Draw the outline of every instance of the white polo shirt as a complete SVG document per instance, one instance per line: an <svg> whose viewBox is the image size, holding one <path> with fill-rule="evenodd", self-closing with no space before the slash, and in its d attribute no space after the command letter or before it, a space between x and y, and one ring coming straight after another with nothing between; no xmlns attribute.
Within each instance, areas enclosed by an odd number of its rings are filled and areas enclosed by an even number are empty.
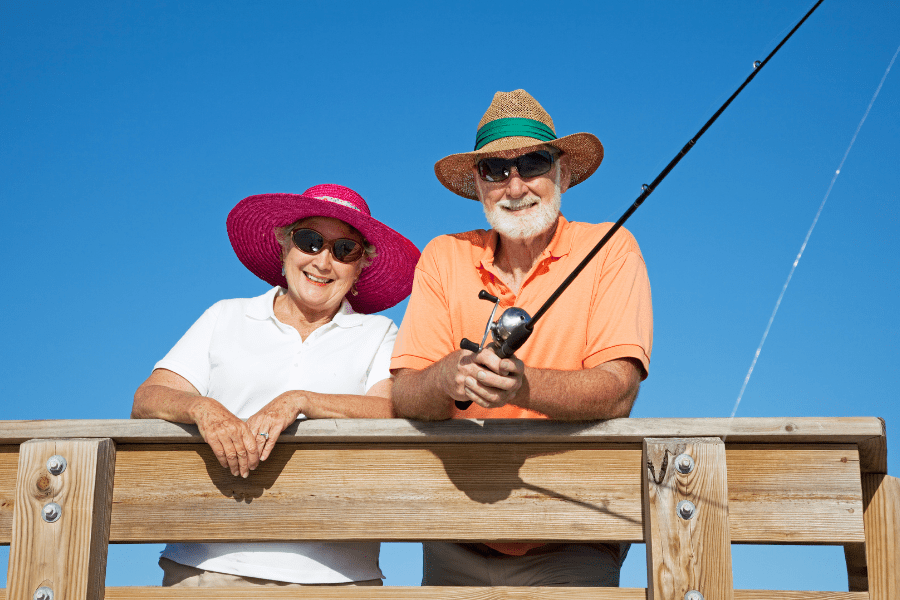
<svg viewBox="0 0 900 600"><path fill-rule="evenodd" d="M386 316L355 314L346 299L333 319L302 340L294 328L277 320L274 313L274 299L285 291L277 287L257 298L224 300L210 307L155 367L173 371L188 380L202 395L214 398L240 418L247 419L284 391L302 389L322 393L362 395L375 384L390 377L389 364L397 327ZM340 583L382 578L378 563L379 543L335 543L302 542L298 543L200 544L168 544L161 555L178 563L210 571L296 583Z"/></svg>

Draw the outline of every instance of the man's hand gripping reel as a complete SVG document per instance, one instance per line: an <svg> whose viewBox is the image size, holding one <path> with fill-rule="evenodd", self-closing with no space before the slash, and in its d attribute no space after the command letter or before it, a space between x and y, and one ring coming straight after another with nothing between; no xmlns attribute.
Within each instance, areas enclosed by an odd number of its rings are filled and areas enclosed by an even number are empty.
<svg viewBox="0 0 900 600"><path fill-rule="evenodd" d="M476 354L485 348L485 344L489 331L496 344L489 346L501 359L510 357L521 347L531 334L531 317L522 309L515 307L511 307L505 310L495 323L493 319L500 299L481 289L478 295L479 299L491 301L494 305L486 326L480 346L465 337L461 340L460 347ZM455 405L460 410L466 410L473 402L456 400Z"/></svg>

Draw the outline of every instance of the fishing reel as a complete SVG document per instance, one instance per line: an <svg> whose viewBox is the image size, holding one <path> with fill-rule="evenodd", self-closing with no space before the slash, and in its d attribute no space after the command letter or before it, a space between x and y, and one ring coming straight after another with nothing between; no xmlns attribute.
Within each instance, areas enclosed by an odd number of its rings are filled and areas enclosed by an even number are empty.
<svg viewBox="0 0 900 600"><path fill-rule="evenodd" d="M466 338L461 339L460 348L476 353L484 349L489 332L497 345L491 347L501 359L510 357L521 347L531 334L531 318L526 311L517 307L511 307L505 310L495 323L493 319L499 303L499 298L481 289L477 298L493 302L494 306L488 320L482 340L480 345ZM472 401L462 401L456 400L455 404L458 409L465 410L471 405Z"/></svg>

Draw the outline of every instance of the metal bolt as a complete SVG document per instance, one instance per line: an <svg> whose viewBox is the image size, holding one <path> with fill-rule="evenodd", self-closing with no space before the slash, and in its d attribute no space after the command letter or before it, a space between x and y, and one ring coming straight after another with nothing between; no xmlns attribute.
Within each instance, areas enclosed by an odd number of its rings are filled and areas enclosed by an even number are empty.
<svg viewBox="0 0 900 600"><path fill-rule="evenodd" d="M67 463L66 459L62 456L58 455L54 455L48 459L47 464L47 468L50 473L57 476L64 472L67 467Z"/></svg>
<svg viewBox="0 0 900 600"><path fill-rule="evenodd" d="M42 518L45 522L52 523L56 522L60 518L61 514L61 506L56 503L52 502L45 505L42 510Z"/></svg>
<svg viewBox="0 0 900 600"><path fill-rule="evenodd" d="M46 586L38 587L33 596L33 600L53 600L54 595L52 589Z"/></svg>
<svg viewBox="0 0 900 600"><path fill-rule="evenodd" d="M696 512L696 507L691 501L683 500L678 503L676 509L677 513L682 519L687 520L692 519Z"/></svg>
<svg viewBox="0 0 900 600"><path fill-rule="evenodd" d="M694 590L690 590L684 595L684 600L704 600L704 596L698 591Z"/></svg>
<svg viewBox="0 0 900 600"><path fill-rule="evenodd" d="M690 473L694 469L695 463L693 459L690 455L686 454L681 454L676 457L675 461L675 465L678 471L682 474L686 474Z"/></svg>

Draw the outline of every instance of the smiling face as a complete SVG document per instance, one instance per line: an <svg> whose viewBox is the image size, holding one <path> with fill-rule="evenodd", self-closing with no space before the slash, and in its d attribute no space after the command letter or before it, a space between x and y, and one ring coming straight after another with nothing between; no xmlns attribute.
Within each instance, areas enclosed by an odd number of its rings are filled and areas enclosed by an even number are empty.
<svg viewBox="0 0 900 600"><path fill-rule="evenodd" d="M567 164L567 158L564 154L555 163L549 172L539 176L523 179L514 166L507 180L499 182L488 182L481 179L476 170L475 175L476 188L484 209L485 215L492 228L505 238L513 240L526 240L531 239L551 229L556 222L560 211L561 195L568 187L569 175ZM513 158L526 152L511 152L508 156L501 154L502 158Z"/></svg>
<svg viewBox="0 0 900 600"><path fill-rule="evenodd" d="M362 257L350 264L339 262L332 257L330 246L315 255L305 254L291 244L284 260L285 275L288 285L288 295L295 304L306 312L326 315L330 318L336 314L343 299L358 278L362 268ZM328 240L343 238L353 239L362 245L364 239L354 228L339 220L326 217L313 217L303 220L297 227L313 228Z"/></svg>

